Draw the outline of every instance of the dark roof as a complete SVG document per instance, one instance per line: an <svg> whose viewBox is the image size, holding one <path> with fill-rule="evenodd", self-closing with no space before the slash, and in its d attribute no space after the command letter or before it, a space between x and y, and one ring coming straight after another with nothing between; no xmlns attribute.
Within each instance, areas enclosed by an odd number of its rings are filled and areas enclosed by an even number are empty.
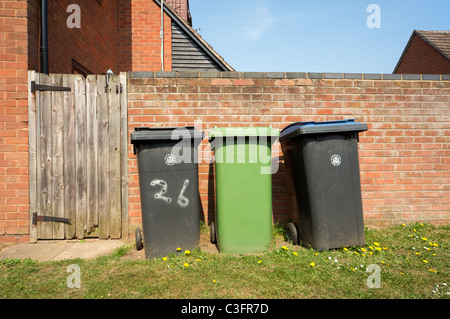
<svg viewBox="0 0 450 319"><path fill-rule="evenodd" d="M202 38L183 18L179 16L177 12L169 5L164 2L164 12L169 15L172 20L172 23L177 23L175 24L188 35L192 41L198 45L203 51L206 54L216 63L224 70L221 71L235 71L218 53L214 51L212 47L204 40ZM153 0L160 6L161 6L161 0Z"/></svg>
<svg viewBox="0 0 450 319"><path fill-rule="evenodd" d="M411 36L397 65L395 68L394 73L396 72L400 65L414 38L417 35L422 39L445 57L450 60L450 31L434 31L414 30L412 36Z"/></svg>

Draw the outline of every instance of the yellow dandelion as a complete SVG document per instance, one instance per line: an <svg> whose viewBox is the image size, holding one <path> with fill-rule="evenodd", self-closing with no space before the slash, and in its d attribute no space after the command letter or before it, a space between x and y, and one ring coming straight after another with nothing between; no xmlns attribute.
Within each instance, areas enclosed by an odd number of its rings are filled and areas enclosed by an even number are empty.
<svg viewBox="0 0 450 319"><path fill-rule="evenodd" d="M381 245L377 242L374 242L375 247L376 246L380 246Z"/></svg>
<svg viewBox="0 0 450 319"><path fill-rule="evenodd" d="M167 257L163 257L162 259L163 261L167 261Z"/></svg>
<svg viewBox="0 0 450 319"><path fill-rule="evenodd" d="M429 269L428 271L430 272L437 273L437 270L433 269Z"/></svg>
<svg viewBox="0 0 450 319"><path fill-rule="evenodd" d="M416 252L415 255L420 255L420 253L418 252Z"/></svg>
<svg viewBox="0 0 450 319"><path fill-rule="evenodd" d="M294 252L291 253L295 256L298 256L298 253L294 251Z"/></svg>
<svg viewBox="0 0 450 319"><path fill-rule="evenodd" d="M258 260L257 262L258 264L262 263L262 260Z"/></svg>
<svg viewBox="0 0 450 319"><path fill-rule="evenodd" d="M361 251L366 252L368 251L364 248L361 248Z"/></svg>
<svg viewBox="0 0 450 319"><path fill-rule="evenodd" d="M191 253L189 250L185 250L185 254L188 255Z"/></svg>
<svg viewBox="0 0 450 319"><path fill-rule="evenodd" d="M202 262L202 260L200 259L196 259L197 262Z"/></svg>
<svg viewBox="0 0 450 319"><path fill-rule="evenodd" d="M414 227L413 231L416 232L416 229Z"/></svg>
<svg viewBox="0 0 450 319"><path fill-rule="evenodd" d="M428 263L428 261L427 260L423 260L424 263Z"/></svg>
<svg viewBox="0 0 450 319"><path fill-rule="evenodd" d="M379 251L383 250L379 247L376 247L374 248L378 251Z"/></svg>
<svg viewBox="0 0 450 319"><path fill-rule="evenodd" d="M427 238L426 237L422 237L423 242L424 241L427 241Z"/></svg>
<svg viewBox="0 0 450 319"><path fill-rule="evenodd" d="M356 271L356 269L352 267L350 268L352 271Z"/></svg>
<svg viewBox="0 0 450 319"><path fill-rule="evenodd" d="M348 250L345 246L343 249L344 251L348 251Z"/></svg>
<svg viewBox="0 0 450 319"><path fill-rule="evenodd" d="M213 279L213 283L216 284L217 283L215 279Z"/></svg>
<svg viewBox="0 0 450 319"><path fill-rule="evenodd" d="M383 250L388 250L388 247L383 247Z"/></svg>
<svg viewBox="0 0 450 319"><path fill-rule="evenodd" d="M183 266L185 267L189 267L189 264L188 263L184 263Z"/></svg>
<svg viewBox="0 0 450 319"><path fill-rule="evenodd" d="M434 248L435 247L437 247L440 246L436 243L433 243Z"/></svg>
<svg viewBox="0 0 450 319"><path fill-rule="evenodd" d="M405 227L405 226L404 222L402 225L401 223L401 226Z"/></svg>
<svg viewBox="0 0 450 319"><path fill-rule="evenodd" d="M289 249L288 247L284 246L282 246L282 249L286 251L290 250Z"/></svg>
<svg viewBox="0 0 450 319"><path fill-rule="evenodd" d="M364 254L362 254L362 257L366 257L366 255Z"/></svg>
<svg viewBox="0 0 450 319"><path fill-rule="evenodd" d="M310 265L311 267L315 267L315 263L313 262L311 262Z"/></svg>
<svg viewBox="0 0 450 319"><path fill-rule="evenodd" d="M424 226L424 224L422 223L420 223L420 226Z"/></svg>

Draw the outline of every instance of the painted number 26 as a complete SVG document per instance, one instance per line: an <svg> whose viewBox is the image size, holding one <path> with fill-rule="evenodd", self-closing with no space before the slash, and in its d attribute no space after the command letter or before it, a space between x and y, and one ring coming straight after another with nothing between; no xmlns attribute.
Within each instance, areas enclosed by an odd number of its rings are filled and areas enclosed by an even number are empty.
<svg viewBox="0 0 450 319"><path fill-rule="evenodd" d="M166 181L156 179L151 182L150 185L154 187L159 185L162 189L158 192L154 194L154 198L157 199L162 200L171 205L172 199L166 196L165 193L166 195L168 189L168 185ZM184 193L189 183L189 180L185 180L185 181L179 195L177 199L177 204L183 208L188 206L189 202L188 198L184 197Z"/></svg>

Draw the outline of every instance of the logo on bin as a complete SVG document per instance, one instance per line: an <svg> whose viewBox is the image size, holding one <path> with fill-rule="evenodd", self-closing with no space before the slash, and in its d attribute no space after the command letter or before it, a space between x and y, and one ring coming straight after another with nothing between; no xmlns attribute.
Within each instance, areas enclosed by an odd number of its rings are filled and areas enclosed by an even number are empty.
<svg viewBox="0 0 450 319"><path fill-rule="evenodd" d="M342 161L340 156L336 154L334 154L331 158L331 164L336 167L339 166L340 166Z"/></svg>
<svg viewBox="0 0 450 319"><path fill-rule="evenodd" d="M169 155L166 155L164 159L166 164L170 166L173 166L177 161L176 156L172 154L167 154Z"/></svg>

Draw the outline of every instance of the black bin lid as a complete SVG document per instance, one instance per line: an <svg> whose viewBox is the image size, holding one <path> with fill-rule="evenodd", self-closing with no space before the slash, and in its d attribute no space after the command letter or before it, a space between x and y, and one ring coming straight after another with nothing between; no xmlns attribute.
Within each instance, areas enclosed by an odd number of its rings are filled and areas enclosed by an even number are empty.
<svg viewBox="0 0 450 319"><path fill-rule="evenodd" d="M319 134L347 132L360 132L369 130L367 124L358 123L353 119L349 119L345 120L331 121L320 122L316 122L312 121L308 122L301 122L293 123L286 127L281 131L280 137L280 141L286 141L301 135L314 134Z"/></svg>
<svg viewBox="0 0 450 319"><path fill-rule="evenodd" d="M135 128L134 132L130 134L131 143L135 143L145 141L151 141L174 140L180 140L186 138L186 134L188 130L191 139L203 139L204 135L202 131L195 130L194 126L188 126L184 127L141 127ZM179 130L179 133L175 132L176 130Z"/></svg>

